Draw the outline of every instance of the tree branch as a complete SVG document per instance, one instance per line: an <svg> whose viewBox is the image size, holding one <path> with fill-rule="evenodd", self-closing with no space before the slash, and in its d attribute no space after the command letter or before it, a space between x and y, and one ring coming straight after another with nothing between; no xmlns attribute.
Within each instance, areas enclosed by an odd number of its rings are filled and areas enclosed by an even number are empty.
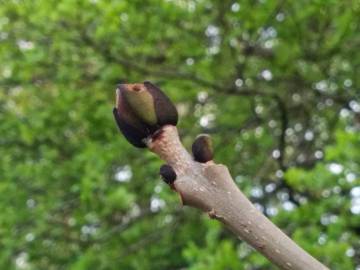
<svg viewBox="0 0 360 270"><path fill-rule="evenodd" d="M166 183L179 193L183 204L197 208L207 212L210 217L219 220L238 236L260 252L276 265L283 269L296 269L319 270L327 268L298 246L259 211L255 207L236 186L226 166L213 163L213 152L211 140L208 135L202 135L197 137L192 146L193 157L189 154L181 144L176 126L178 119L176 108L162 91L150 82L131 84L121 84L116 91L116 106L113 110L114 117L120 130L128 141L136 147L143 148L147 147L167 163L160 168L160 173Z"/></svg>
<svg viewBox="0 0 360 270"><path fill-rule="evenodd" d="M177 130L175 126L167 125L161 129L161 134L148 142L149 149L155 153L175 170L177 177L173 184L174 189L180 194L183 204L198 208L208 213L209 216L218 220L224 224L240 238L248 243L281 269L291 269L298 270L302 269L313 270L328 269L302 249L288 237L260 212L252 204L238 188L232 179L226 166L209 161L205 163L196 162L188 152L184 148L179 139Z"/></svg>

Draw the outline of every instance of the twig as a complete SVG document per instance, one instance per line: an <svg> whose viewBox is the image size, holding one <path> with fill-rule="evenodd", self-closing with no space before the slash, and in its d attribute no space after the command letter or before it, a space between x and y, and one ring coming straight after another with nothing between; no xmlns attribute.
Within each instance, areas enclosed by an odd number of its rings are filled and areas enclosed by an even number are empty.
<svg viewBox="0 0 360 270"><path fill-rule="evenodd" d="M296 269L319 270L327 268L302 249L288 237L261 213L252 204L238 188L232 179L226 166L209 161L205 163L196 162L184 148L179 139L176 127L168 125L162 128L162 132L161 137L151 141L148 145L151 151L155 153L175 170L177 176L174 185L175 190L180 194L183 204L198 208L208 213L209 217L217 219L223 223L240 238L247 242L265 256L271 261L282 269Z"/></svg>
<svg viewBox="0 0 360 270"><path fill-rule="evenodd" d="M176 126L178 119L176 108L161 90L149 82L141 84L120 84L117 90L116 107L113 111L117 123L122 133L130 143L137 147L143 148L147 147L167 163L160 168L160 173L165 181L173 189L179 193L183 204L197 208L207 213L210 217L218 220L224 224L239 237L256 249L281 269L308 270L322 270L327 268L297 245L259 211L254 206L239 189L233 180L226 166L214 163L211 141L209 135L200 135L195 141L192 147L193 157L187 152L180 141Z"/></svg>

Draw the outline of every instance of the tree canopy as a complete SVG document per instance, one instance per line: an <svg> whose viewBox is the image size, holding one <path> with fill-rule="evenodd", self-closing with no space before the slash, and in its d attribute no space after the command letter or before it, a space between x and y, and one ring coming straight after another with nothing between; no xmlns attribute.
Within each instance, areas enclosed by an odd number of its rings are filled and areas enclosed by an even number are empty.
<svg viewBox="0 0 360 270"><path fill-rule="evenodd" d="M279 1L271 0L244 1L174 0L121 1L111 0L2 0L0 6L0 263L0 269L69 269L74 270L97 269L165 269L213 270L234 269L274 269L268 261L213 220L196 210L180 206L179 198L160 179L158 174L161 161L149 151L133 148L119 133L112 115L116 84L123 82L141 82L148 79L161 87L177 106L180 118L178 126L184 143L189 149L197 133L209 133L214 140L215 160L228 166L237 184L266 215L304 248L332 269L360 269L360 104L359 99L360 77L360 1L318 0Z"/></svg>

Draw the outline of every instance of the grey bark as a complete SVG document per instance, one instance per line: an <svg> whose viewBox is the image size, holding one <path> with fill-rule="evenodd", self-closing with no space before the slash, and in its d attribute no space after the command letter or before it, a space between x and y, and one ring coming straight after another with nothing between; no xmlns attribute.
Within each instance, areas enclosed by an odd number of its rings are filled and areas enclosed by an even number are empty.
<svg viewBox="0 0 360 270"><path fill-rule="evenodd" d="M218 220L224 224L237 236L248 243L281 269L304 270L321 270L329 269L301 248L259 211L254 206L239 189L234 182L226 166L220 164L216 164L212 161L201 163L194 161L192 157L185 149L180 141L176 127L168 125L164 127L160 136L155 139L147 142L148 147L175 170L177 176L174 186L175 190L180 194L183 204L198 208L208 213L209 216Z"/></svg>

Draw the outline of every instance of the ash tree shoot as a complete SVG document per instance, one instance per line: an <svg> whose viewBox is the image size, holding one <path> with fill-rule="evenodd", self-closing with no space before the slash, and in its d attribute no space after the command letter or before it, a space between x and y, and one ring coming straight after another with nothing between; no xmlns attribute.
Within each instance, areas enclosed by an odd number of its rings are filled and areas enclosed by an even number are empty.
<svg viewBox="0 0 360 270"><path fill-rule="evenodd" d="M307 270L315 270L328 269L294 242L261 213L254 206L239 189L234 182L226 166L214 163L211 139L208 135L199 135L195 140L192 146L192 156L187 152L180 141L176 125L178 121L178 116L176 108L166 95L157 87L149 82L133 84L121 84L116 91L116 107L113 112L118 127L127 140L136 147L149 149L167 163L160 168L160 174L166 183L180 195L182 204L197 208L207 213L210 217L220 221L241 239L245 241L273 263L282 269Z"/></svg>

